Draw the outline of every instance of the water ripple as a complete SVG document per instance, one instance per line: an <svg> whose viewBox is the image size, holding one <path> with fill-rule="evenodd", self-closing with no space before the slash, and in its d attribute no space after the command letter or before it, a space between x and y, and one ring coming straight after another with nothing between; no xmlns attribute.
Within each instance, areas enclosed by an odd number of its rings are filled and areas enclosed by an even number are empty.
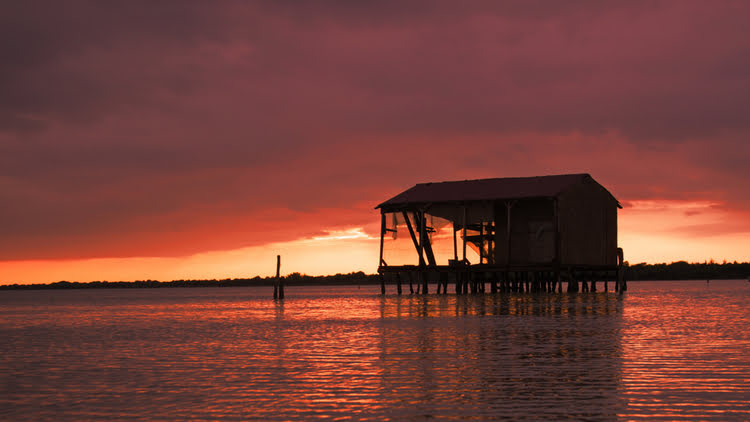
<svg viewBox="0 0 750 422"><path fill-rule="evenodd" d="M434 296L379 296L374 288L290 288L284 303L270 301L267 289L250 288L10 292L0 294L0 420L154 419L159 420L502 420L574 419L579 420L750 420L750 315L746 306L750 290L741 282L712 282L710 290L698 283L658 283L631 283L631 290L624 298L611 293L532 295Z"/></svg>

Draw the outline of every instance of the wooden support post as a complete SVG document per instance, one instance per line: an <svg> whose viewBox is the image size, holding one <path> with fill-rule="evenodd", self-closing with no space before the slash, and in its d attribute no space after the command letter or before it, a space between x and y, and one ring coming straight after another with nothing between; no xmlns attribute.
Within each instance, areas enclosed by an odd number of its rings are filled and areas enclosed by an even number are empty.
<svg viewBox="0 0 750 422"><path fill-rule="evenodd" d="M530 287L530 276L529 278L530 273L526 272L524 272L524 279L527 293L531 292Z"/></svg>
<svg viewBox="0 0 750 422"><path fill-rule="evenodd" d="M618 248L617 251L618 268L617 271L617 279L615 287L615 291L621 293L625 291L626 287L624 279L624 253L622 248Z"/></svg>
<svg viewBox="0 0 750 422"><path fill-rule="evenodd" d="M397 294L400 295L402 294L402 282L400 272L398 272L396 273L397 283Z"/></svg>
<svg viewBox="0 0 750 422"><path fill-rule="evenodd" d="M557 289L557 285L558 281L555 271L550 274L551 280L551 289L550 291L554 293Z"/></svg>
<svg viewBox="0 0 750 422"><path fill-rule="evenodd" d="M425 252L426 230L426 224L424 216L424 211L420 211L418 214L415 214L415 218L418 231L419 229L419 243L420 247L419 251L420 257L424 256ZM422 283L422 294L427 294L427 285L428 281L426 272L424 270L424 260L422 260L420 265L421 267L419 273L420 280Z"/></svg>
<svg viewBox="0 0 750 422"><path fill-rule="evenodd" d="M590 290L591 292L595 292L597 291L596 284L596 280L595 278L591 280L591 285Z"/></svg>
<svg viewBox="0 0 750 422"><path fill-rule="evenodd" d="M386 292L385 287L385 278L384 274L381 273L380 276L381 294L381 295L385 295Z"/></svg>
<svg viewBox="0 0 750 422"><path fill-rule="evenodd" d="M416 225L417 223L417 229L421 232L420 239L420 244L422 247L423 254L426 258L428 265L432 266L436 266L436 261L434 253L431 245L431 241L426 231L426 216L424 211L420 211L419 215L415 215Z"/></svg>
<svg viewBox="0 0 750 422"><path fill-rule="evenodd" d="M567 273L568 284L567 287L567 292L569 293L574 292L574 282L573 280L574 276L569 270Z"/></svg>
<svg viewBox="0 0 750 422"><path fill-rule="evenodd" d="M453 236L454 256L454 261L458 261L457 244L457 236L456 231L457 233L457 228L455 222L453 222Z"/></svg>
<svg viewBox="0 0 750 422"><path fill-rule="evenodd" d="M534 273L532 272L528 272L527 275L527 282L528 292L536 292L536 289L534 277Z"/></svg>
<svg viewBox="0 0 750 422"><path fill-rule="evenodd" d="M415 213L415 220L416 228L419 233L419 246L420 266L424 266L425 264L424 258L423 258L425 250L424 244L425 242L425 225L422 218L423 214L422 212L418 213Z"/></svg>
<svg viewBox="0 0 750 422"><path fill-rule="evenodd" d="M467 235L467 208L465 204L463 207L462 237L463 243L463 261L465 264L467 257L466 259Z"/></svg>
<svg viewBox="0 0 750 422"><path fill-rule="evenodd" d="M604 281L604 292L608 292L608 279L608 275L605 274L605 278L606 277Z"/></svg>
<svg viewBox="0 0 750 422"><path fill-rule="evenodd" d="M413 283L413 274L412 272L408 272L409 280L409 284L410 294L414 294Z"/></svg>
<svg viewBox="0 0 750 422"><path fill-rule="evenodd" d="M479 248L479 264L483 264L484 262L484 226L483 221L480 221L479 226L480 230L479 231L479 237L480 241Z"/></svg>
<svg viewBox="0 0 750 422"><path fill-rule="evenodd" d="M419 265L424 265L424 259L419 241L417 239L417 234L416 234L409 217L408 212L404 211L403 210L402 214L405 220L410 236L417 251L419 255ZM415 221L416 219L416 213L415 215Z"/></svg>
<svg viewBox="0 0 750 422"><path fill-rule="evenodd" d="M382 266L383 264L384 242L384 236L386 229L386 216L384 212L382 212L381 215L381 224L380 239L380 243L379 264L377 265Z"/></svg>
<svg viewBox="0 0 750 422"><path fill-rule="evenodd" d="M493 265L496 261L495 256L494 246L495 236L495 224L489 221L488 225L488 229L487 252L487 262Z"/></svg>
<svg viewBox="0 0 750 422"><path fill-rule="evenodd" d="M543 273L539 272L535 272L535 277L537 288L539 292L546 292L545 280L543 276Z"/></svg>
<svg viewBox="0 0 750 422"><path fill-rule="evenodd" d="M280 268L281 262L280 255L277 255L277 260L276 277L278 288L278 299L284 299L284 285L283 281L280 276Z"/></svg>
<svg viewBox="0 0 750 422"><path fill-rule="evenodd" d="M524 292L526 293L530 293L531 292L529 282L529 276L528 272L524 271L523 273L522 271L522 276L524 288Z"/></svg>
<svg viewBox="0 0 750 422"><path fill-rule="evenodd" d="M516 201L510 201L505 203L506 207L507 219L506 244L506 260L505 265L510 265L511 261L511 232L512 234L511 225L511 209L515 202Z"/></svg>

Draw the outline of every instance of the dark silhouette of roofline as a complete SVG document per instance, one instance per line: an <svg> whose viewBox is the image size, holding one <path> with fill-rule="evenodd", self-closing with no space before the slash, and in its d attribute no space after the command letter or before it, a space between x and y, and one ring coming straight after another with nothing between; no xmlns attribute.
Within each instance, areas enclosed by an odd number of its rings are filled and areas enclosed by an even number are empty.
<svg viewBox="0 0 750 422"><path fill-rule="evenodd" d="M588 180L592 181L598 185L611 196L619 208L622 208L616 198L605 188L586 173L574 174L552 175L543 176L497 178L427 183L420 183L384 202L374 208L398 208L404 206L431 203L453 203L483 201L543 198L555 198L572 187Z"/></svg>

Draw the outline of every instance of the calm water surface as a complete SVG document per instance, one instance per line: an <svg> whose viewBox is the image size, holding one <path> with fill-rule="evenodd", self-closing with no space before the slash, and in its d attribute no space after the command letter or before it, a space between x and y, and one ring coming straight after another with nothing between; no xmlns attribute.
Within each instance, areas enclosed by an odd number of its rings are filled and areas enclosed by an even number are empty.
<svg viewBox="0 0 750 422"><path fill-rule="evenodd" d="M424 420L562 419L591 420L750 420L750 283L743 281L632 282L623 298L611 293L456 296L379 296L379 287L288 287L284 303L273 302L270 288L219 288L0 292L0 420L154 419L159 420L302 420L319 419Z"/></svg>

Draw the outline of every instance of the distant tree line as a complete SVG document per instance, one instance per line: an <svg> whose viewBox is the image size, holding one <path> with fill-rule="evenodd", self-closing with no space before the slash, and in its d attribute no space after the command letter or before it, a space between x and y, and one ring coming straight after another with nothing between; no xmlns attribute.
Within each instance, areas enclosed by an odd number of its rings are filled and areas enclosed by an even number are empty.
<svg viewBox="0 0 750 422"><path fill-rule="evenodd" d="M627 280L685 280L708 279L744 279L750 277L750 263L727 262L719 263L711 262L697 263L690 263L683 261L679 261L668 264L651 264L641 263L632 265L625 262L626 271L625 276ZM252 286L273 286L276 277L255 277L251 278L158 281L154 280L74 282L62 281L45 284L22 284L0 285L0 290L68 289L111 288L154 288L177 287L229 287ZM324 276L312 276L301 274L296 272L282 277L286 285L337 285L378 284L380 280L378 274L367 274L360 271L344 274L339 274Z"/></svg>
<svg viewBox="0 0 750 422"><path fill-rule="evenodd" d="M276 277L261 277L257 276L252 278L189 280L178 280L166 281L148 280L126 281L103 281L81 282L62 281L44 284L22 284L0 285L0 290L27 290L50 289L80 289L103 288L154 288L177 287L228 287L251 286L272 286L275 282ZM312 276L294 273L281 277L286 285L341 285L374 284L379 283L379 275L368 275L361 271L344 274L340 274L324 276Z"/></svg>
<svg viewBox="0 0 750 422"><path fill-rule="evenodd" d="M625 276L627 280L687 280L710 279L745 279L750 277L750 263L727 262L719 263L712 261L700 263L690 263L683 261L679 261L668 264L664 263L656 264L650 264L642 263L626 266Z"/></svg>

